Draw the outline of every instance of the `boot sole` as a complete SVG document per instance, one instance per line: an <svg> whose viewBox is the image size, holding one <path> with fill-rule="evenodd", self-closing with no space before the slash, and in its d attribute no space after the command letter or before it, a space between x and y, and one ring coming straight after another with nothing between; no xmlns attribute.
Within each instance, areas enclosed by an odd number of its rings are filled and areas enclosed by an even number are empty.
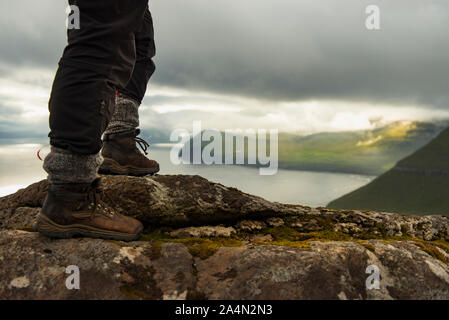
<svg viewBox="0 0 449 320"><path fill-rule="evenodd" d="M114 160L110 158L105 158L99 170L99 173L102 174L121 175L140 176L153 175L159 172L160 168L151 168L153 169L145 168L140 168L129 165L123 166Z"/></svg>
<svg viewBox="0 0 449 320"><path fill-rule="evenodd" d="M60 225L54 222L43 214L42 213L38 216L36 224L32 227L40 233L50 238L63 239L68 239L76 237L81 237L98 238L108 240L126 241L127 242L136 240L140 238L143 230L136 234L132 234L100 229L88 226L75 224L73 225Z"/></svg>

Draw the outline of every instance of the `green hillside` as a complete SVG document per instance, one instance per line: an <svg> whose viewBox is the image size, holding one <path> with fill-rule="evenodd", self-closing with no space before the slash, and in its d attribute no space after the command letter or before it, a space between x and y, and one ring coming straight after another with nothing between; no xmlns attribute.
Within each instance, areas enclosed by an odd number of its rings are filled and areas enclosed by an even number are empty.
<svg viewBox="0 0 449 320"><path fill-rule="evenodd" d="M399 121L384 127L372 130L353 132L323 133L302 137L286 134L281 134L279 138L279 168L353 173L376 175L382 174L394 166L397 161L409 155L433 139L442 129L440 125L429 123Z"/></svg>
<svg viewBox="0 0 449 320"><path fill-rule="evenodd" d="M283 169L316 171L349 173L373 175L379 175L390 169L401 159L409 155L423 146L434 138L447 124L442 124L405 121L398 121L383 127L372 130L340 132L326 132L305 136L289 133L279 133L279 168ZM203 142L203 148L209 143ZM247 158L245 149L245 160Z"/></svg>
<svg viewBox="0 0 449 320"><path fill-rule="evenodd" d="M332 202L327 206L337 209L350 209L373 210L422 215L429 214L442 214L449 215L449 127L428 144L408 157L398 162L397 166L377 178L367 185Z"/></svg>

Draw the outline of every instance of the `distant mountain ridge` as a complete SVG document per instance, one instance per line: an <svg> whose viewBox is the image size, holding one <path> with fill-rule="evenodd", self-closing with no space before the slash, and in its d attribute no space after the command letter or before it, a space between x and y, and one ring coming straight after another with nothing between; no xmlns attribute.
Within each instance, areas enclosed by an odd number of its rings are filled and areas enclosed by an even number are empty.
<svg viewBox="0 0 449 320"><path fill-rule="evenodd" d="M379 175L391 169L400 160L406 157L426 144L438 135L445 127L449 126L449 122L445 121L437 122L399 121L371 130L335 132L325 132L307 135L279 132L279 168L282 169L374 175ZM27 132L20 133L0 132L0 145L11 144L37 143L48 144L48 137L40 132L31 133ZM159 144L170 143L171 130L167 128L162 129L154 128L147 128L143 126L141 136L149 142L152 148ZM245 164L248 165L247 150L244 150L245 156ZM203 142L203 148L210 142ZM223 149L221 153L223 158L225 153ZM234 149L234 157L236 157L236 150Z"/></svg>
<svg viewBox="0 0 449 320"><path fill-rule="evenodd" d="M411 155L398 162L396 166L367 185L331 202L328 206L337 209L353 209L374 210L414 214L440 214L449 215L449 127L428 144Z"/></svg>
<svg viewBox="0 0 449 320"><path fill-rule="evenodd" d="M368 130L352 132L322 133L297 138L281 135L279 146L279 160L281 168L321 171L325 171L377 175L382 174L394 166L397 161L412 153L433 139L446 127L448 123L435 123L404 121L398 121L373 130Z"/></svg>
<svg viewBox="0 0 449 320"><path fill-rule="evenodd" d="M445 122L430 123L431 122L398 121L372 130L337 132L325 132L305 136L292 133L279 133L279 169L349 173L371 175L379 175L389 170L401 159L409 155L436 137L449 123ZM247 148L243 151L245 155L245 164L248 165ZM224 162L225 152L223 147L221 154ZM203 150L210 141L202 143ZM222 132L223 143L226 134ZM234 146L234 158L237 152Z"/></svg>

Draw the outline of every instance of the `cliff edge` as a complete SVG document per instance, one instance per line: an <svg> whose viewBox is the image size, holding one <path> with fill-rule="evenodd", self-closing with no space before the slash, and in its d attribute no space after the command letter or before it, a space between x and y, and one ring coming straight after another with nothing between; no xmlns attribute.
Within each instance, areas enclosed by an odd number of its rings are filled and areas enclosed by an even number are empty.
<svg viewBox="0 0 449 320"><path fill-rule="evenodd" d="M207 180L198 176L159 176L143 178L104 176L105 201L115 206L119 212L141 219L147 229L139 241L129 243L89 239L52 240L33 232L31 226L42 205L49 184L44 180L0 199L0 298L5 299L449 299L449 218L442 216L409 216L369 211L344 211L275 203ZM66 286L67 266L77 266L80 272L80 290L69 290ZM379 288L372 288L376 274L379 280Z"/></svg>

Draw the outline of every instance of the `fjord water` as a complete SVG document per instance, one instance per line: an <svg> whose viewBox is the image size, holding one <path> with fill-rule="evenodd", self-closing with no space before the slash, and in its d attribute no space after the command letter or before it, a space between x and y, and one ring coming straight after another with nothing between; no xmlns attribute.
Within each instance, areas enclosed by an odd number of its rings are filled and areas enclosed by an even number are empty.
<svg viewBox="0 0 449 320"><path fill-rule="evenodd" d="M200 175L210 180L228 186L235 187L245 192L257 195L272 201L287 203L307 205L313 207L324 206L331 201L370 182L375 177L359 175L301 171L279 170L277 174L272 176L261 176L258 169L234 165L220 166L190 165L173 165L170 160L170 148L152 147L150 157L158 161L161 165L161 174L173 174ZM18 144L14 145L0 145L0 196L4 196L45 178L46 174L42 168L42 162L38 158L36 153L42 145L34 144Z"/></svg>

